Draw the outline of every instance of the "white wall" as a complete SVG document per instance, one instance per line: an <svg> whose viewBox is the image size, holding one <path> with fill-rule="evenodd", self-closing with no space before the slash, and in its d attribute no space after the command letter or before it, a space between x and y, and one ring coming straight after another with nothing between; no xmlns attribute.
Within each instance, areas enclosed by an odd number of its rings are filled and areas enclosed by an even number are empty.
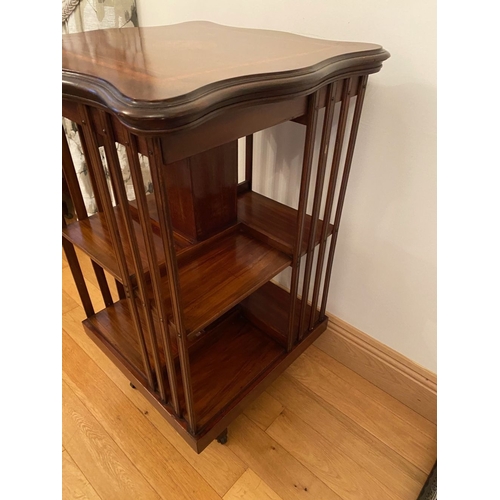
<svg viewBox="0 0 500 500"><path fill-rule="evenodd" d="M235 26L281 30L322 38L380 43L392 54L381 72L370 77L344 209L327 310L432 371L436 370L436 1L404 2L396 0L310 0L306 2L295 0L256 0L249 2L214 0L175 2L171 0L137 0L139 22L141 26L163 25L192 20L206 20ZM285 175L293 176L300 164L297 155L297 143L286 135L300 137L297 124L283 124L262 135L257 142L256 158L273 157L279 161L277 181L269 185L266 172L256 172L256 190L266 192L286 201Z"/></svg>

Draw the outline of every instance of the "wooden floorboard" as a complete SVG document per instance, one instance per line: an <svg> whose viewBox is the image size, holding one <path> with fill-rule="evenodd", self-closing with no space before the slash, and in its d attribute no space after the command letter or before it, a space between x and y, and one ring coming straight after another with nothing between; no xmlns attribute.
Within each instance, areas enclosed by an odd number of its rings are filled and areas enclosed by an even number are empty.
<svg viewBox="0 0 500 500"><path fill-rule="evenodd" d="M308 387L321 398L337 408L405 458L424 472L429 473L434 463L436 455L436 441L425 434L408 422L392 412L317 362L306 352L287 370L289 374L304 385Z"/></svg>
<svg viewBox="0 0 500 500"><path fill-rule="evenodd" d="M80 469L73 460L67 451L64 450L62 454L62 496L63 500L68 500L72 499L77 500L100 500L100 497L83 474Z"/></svg>
<svg viewBox="0 0 500 500"><path fill-rule="evenodd" d="M134 498L144 500L157 500L161 498L151 485L143 476L97 420L83 404L67 384L63 382L63 444L75 463L92 487L102 499Z"/></svg>
<svg viewBox="0 0 500 500"><path fill-rule="evenodd" d="M289 410L285 409L266 432L287 450L308 469L341 497L359 500L379 500L383 498L392 499L396 498L386 486L380 483L366 470L331 442L326 439Z"/></svg>
<svg viewBox="0 0 500 500"><path fill-rule="evenodd" d="M403 420L407 422L435 441L436 441L436 425L411 409L371 383L330 356L323 351L313 345L306 353L313 360L347 382L361 392L377 402L381 406L389 410Z"/></svg>
<svg viewBox="0 0 500 500"><path fill-rule="evenodd" d="M230 426L228 443L224 446L214 442L199 456L186 444L142 395L130 387L127 379L85 334L81 322L85 316L68 266L63 256L63 287L62 302L63 324L63 498L112 500L161 499L287 500L300 499L349 500L362 499L415 500L436 457L436 426L316 347L311 347L280 377ZM86 257L82 259L82 268L96 311L103 307L103 300L90 262ZM112 294L116 297L115 281L107 276Z"/></svg>
<svg viewBox="0 0 500 500"><path fill-rule="evenodd" d="M282 500L262 479L250 469L247 469L244 473L226 494L223 498L225 500Z"/></svg>
<svg viewBox="0 0 500 500"><path fill-rule="evenodd" d="M271 394L287 408L320 434L321 439L325 439L331 443L332 454L338 450L355 461L367 470L383 484L387 485L400 498L416 498L421 487L426 478L426 474L405 459L371 434L358 424L331 405L315 395L314 393L285 373L267 390Z"/></svg>

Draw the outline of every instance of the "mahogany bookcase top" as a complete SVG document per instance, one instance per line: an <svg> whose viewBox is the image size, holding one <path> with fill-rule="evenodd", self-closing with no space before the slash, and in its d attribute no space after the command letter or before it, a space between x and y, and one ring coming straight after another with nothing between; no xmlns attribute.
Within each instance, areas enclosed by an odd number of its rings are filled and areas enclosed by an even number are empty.
<svg viewBox="0 0 500 500"><path fill-rule="evenodd" d="M161 120L163 129L174 129L199 119L203 115L228 106L232 107L308 94L330 81L353 74L367 74L377 72L389 54L378 44L322 40L276 31L230 27L202 21L196 21L166 26L101 30L63 35L62 48L62 69L63 97L81 101L91 101L112 110L125 125L137 126L138 120Z"/></svg>

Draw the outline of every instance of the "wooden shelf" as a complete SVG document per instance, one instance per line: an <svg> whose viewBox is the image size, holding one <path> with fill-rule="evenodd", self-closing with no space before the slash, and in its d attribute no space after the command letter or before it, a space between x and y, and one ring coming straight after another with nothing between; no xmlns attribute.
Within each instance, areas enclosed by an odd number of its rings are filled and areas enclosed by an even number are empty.
<svg viewBox="0 0 500 500"><path fill-rule="evenodd" d="M217 236L195 245L177 247L181 296L187 335L194 334L207 326L292 263L290 257L267 243L245 232L245 228L241 224L232 227ZM73 223L63 230L63 235L82 250L117 279L122 282L119 272L105 218L99 213L87 219ZM142 230L138 222L133 221L145 273L149 272L143 239ZM167 311L171 311L168 276L163 275L161 285ZM161 238L154 234L154 242L160 268L164 267L163 249ZM126 231L119 210L114 208L120 233ZM129 269L132 269L132 256L129 246L124 243L124 249ZM258 194L257 203L272 201ZM149 296L153 300L153 293L150 283L147 284ZM152 303L154 312L156 305Z"/></svg>
<svg viewBox="0 0 500 500"><path fill-rule="evenodd" d="M107 346L135 376L146 384L147 382L140 350L138 335L134 325L130 304L130 299L122 299L94 315L86 319L83 323L87 331ZM152 355L152 348L149 336L144 334L150 359L150 365L154 368L154 361ZM157 344L162 366L166 365L162 343L159 338ZM142 309L138 307L140 320L143 332L146 332L146 323ZM177 357L177 345L176 338L172 334L171 343L173 355ZM158 322L154 321L155 330L159 333Z"/></svg>
<svg viewBox="0 0 500 500"><path fill-rule="evenodd" d="M210 329L210 334L189 344L190 360L197 429L201 429L212 419L235 404L248 393L252 385L285 356L284 348L245 319L237 307L227 318ZM142 368L142 361L136 332L134 328L128 298L116 303L84 321L83 324L89 334L109 350L140 380L146 385L146 378ZM185 406L179 365L176 361L177 378L181 407L184 411ZM171 344L174 348L174 354L177 359L176 339L173 335ZM164 365L164 351L159 344L160 361ZM142 316L140 321L145 325Z"/></svg>
<svg viewBox="0 0 500 500"><path fill-rule="evenodd" d="M197 431L201 429L212 419L222 413L226 413L241 399L247 394L253 384L285 356L285 349L280 345L245 319L242 315L237 312L214 329L203 344L202 348L196 349L190 357L194 407L197 421Z"/></svg>
<svg viewBox="0 0 500 500"><path fill-rule="evenodd" d="M283 345L285 346L288 329L288 314L290 303L290 293L272 282L268 282L240 303L244 314L252 323L270 335ZM295 313L295 325L298 325L302 301L298 298ZM309 303L306 307L306 317L308 320L311 310Z"/></svg>
<svg viewBox="0 0 500 500"><path fill-rule="evenodd" d="M246 225L250 228L258 232L268 239L269 243L291 254L297 232L297 210L252 191L249 191L242 194L238 197L238 220ZM311 218L308 214L305 219L304 230L304 235L302 245L302 254L306 252L309 235L311 227ZM323 221L319 219L316 229L315 245L319 244ZM333 225L329 224L327 235L331 235L333 231Z"/></svg>
<svg viewBox="0 0 500 500"><path fill-rule="evenodd" d="M297 210L258 193L249 191L239 194L237 202L238 221L258 234L253 233L271 245L287 253L292 253L293 246L297 232ZM147 195L149 213L153 229L159 235L158 217L153 193ZM306 215L302 250L305 254L311 226L311 216ZM178 254L182 253L183 249L189 245L188 240L181 240L181 236L177 235L176 243L179 249ZM319 244L323 223L321 218L317 223L315 239L315 244ZM329 224L327 235L331 235L333 231L333 224ZM136 204L133 200L130 205L135 209Z"/></svg>
<svg viewBox="0 0 500 500"><path fill-rule="evenodd" d="M241 227L237 226L219 237L201 244L178 258L181 301L184 313L184 326L188 335L195 333L204 328L290 265L291 261L287 255L245 233ZM162 278L163 296L168 296L168 276ZM166 302L167 310L171 307L168 297Z"/></svg>
<svg viewBox="0 0 500 500"><path fill-rule="evenodd" d="M69 224L62 232L63 236L79 248L120 282L123 282L119 269L106 219L103 213L97 213L86 219ZM142 230L140 224L133 219L133 227L135 232L144 271L147 273L149 269ZM165 264L162 240L157 234L153 233L153 239L160 268ZM113 207L120 235L126 235L125 223L118 207ZM133 262L132 253L125 237L122 237L123 245L128 268L133 270ZM181 252L190 245L178 235L175 239L176 251Z"/></svg>

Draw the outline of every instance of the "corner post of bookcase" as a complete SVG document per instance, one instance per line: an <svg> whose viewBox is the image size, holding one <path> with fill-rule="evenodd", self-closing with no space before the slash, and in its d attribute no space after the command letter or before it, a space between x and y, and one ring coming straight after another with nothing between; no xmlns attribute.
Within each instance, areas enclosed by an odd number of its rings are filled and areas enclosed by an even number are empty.
<svg viewBox="0 0 500 500"><path fill-rule="evenodd" d="M148 153L159 222L168 275L168 281L172 307L173 322L177 339L180 366L189 431L194 434L196 430L196 422L193 401L193 396L187 337L184 325L184 316L181 301L179 273L175 248L173 231L165 177L165 166L162 161L161 145L158 137L147 138Z"/></svg>
<svg viewBox="0 0 500 500"><path fill-rule="evenodd" d="M297 295L299 282L301 256L308 197L310 183L318 116L320 91L319 89L309 96L307 108L306 131L303 160L298 210L297 215L297 231L292 256L292 271L290 291L290 300L287 339L287 351L291 351L296 339L295 318L295 314L298 299Z"/></svg>

